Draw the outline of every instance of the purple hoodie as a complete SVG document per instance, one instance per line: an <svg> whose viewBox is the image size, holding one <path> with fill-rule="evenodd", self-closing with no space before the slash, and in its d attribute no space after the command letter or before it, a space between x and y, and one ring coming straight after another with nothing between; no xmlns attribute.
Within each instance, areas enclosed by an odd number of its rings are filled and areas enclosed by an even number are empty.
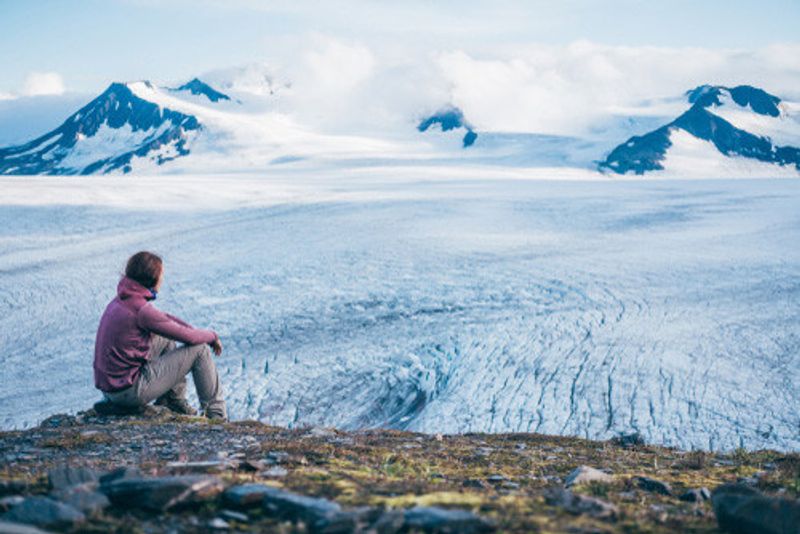
<svg viewBox="0 0 800 534"><path fill-rule="evenodd" d="M119 391L132 385L138 376L141 368L147 361L150 347L151 332L187 344L212 343L217 337L215 331L196 329L178 318L160 311L147 301L154 299L151 291L130 278L122 277L117 288L117 296L108 305L101 319L96 338L94 366L95 386L105 392Z"/></svg>

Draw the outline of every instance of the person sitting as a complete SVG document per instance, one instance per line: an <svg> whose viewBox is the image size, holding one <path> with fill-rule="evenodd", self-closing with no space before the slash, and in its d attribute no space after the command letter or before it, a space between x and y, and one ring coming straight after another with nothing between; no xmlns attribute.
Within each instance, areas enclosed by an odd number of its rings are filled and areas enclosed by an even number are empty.
<svg viewBox="0 0 800 534"><path fill-rule="evenodd" d="M96 388L103 392L105 402L97 404L115 407L121 410L140 410L152 401L180 414L194 415L198 412L186 401L186 375L191 372L203 413L208 418L227 421L227 413L219 376L210 351L220 356L224 347L215 331L194 328L181 319L159 310L153 305L164 279L163 261L158 255L142 250L128 259L124 275L117 285L117 295L107 306L101 318L96 337L94 361L94 378ZM184 343L179 348L175 342Z"/></svg>

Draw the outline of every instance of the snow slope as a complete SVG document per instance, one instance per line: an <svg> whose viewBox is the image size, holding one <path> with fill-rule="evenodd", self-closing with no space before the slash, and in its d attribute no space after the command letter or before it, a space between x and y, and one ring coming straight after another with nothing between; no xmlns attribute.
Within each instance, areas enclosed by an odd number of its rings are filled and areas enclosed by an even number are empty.
<svg viewBox="0 0 800 534"><path fill-rule="evenodd" d="M702 448L766 447L797 451L800 446L799 391L800 373L800 225L797 218L800 184L794 180L588 182L503 180L487 169L486 179L460 179L428 170L403 177L407 169L323 174L285 171L274 175L139 177L135 181L96 176L68 184L58 178L0 179L0 267L4 289L0 294L0 427L27 427L56 411L84 409L97 399L91 368L95 329L128 254L146 247L166 257L166 282L157 305L200 326L215 327L221 334L227 350L218 360L232 416L285 425L335 425L347 428L384 426L434 432L533 431L601 438L638 430L648 442Z"/></svg>

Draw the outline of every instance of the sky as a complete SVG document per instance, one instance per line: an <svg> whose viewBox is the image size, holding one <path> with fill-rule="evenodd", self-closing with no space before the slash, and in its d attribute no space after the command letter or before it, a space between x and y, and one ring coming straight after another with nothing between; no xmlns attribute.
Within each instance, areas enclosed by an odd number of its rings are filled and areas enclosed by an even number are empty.
<svg viewBox="0 0 800 534"><path fill-rule="evenodd" d="M586 127L585 115L597 109L622 109L642 99L680 93L700 83L751 83L781 94L800 91L800 3L796 0L657 1L633 0L437 0L260 1L256 0L0 0L0 99L68 93L98 94L111 82L144 79L172 85L216 69L256 63L266 65L307 92L299 101L314 112L333 91L344 99L344 110L360 106L365 96L378 100L374 108L399 103L411 108L426 100L447 101L468 109L471 121L486 129L523 130L563 133ZM570 106L581 125L564 118L564 107Z"/></svg>

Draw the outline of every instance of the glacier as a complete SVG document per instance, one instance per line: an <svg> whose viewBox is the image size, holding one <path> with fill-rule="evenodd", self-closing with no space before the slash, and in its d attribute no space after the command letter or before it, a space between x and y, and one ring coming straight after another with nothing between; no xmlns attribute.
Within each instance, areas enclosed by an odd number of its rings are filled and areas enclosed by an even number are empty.
<svg viewBox="0 0 800 534"><path fill-rule="evenodd" d="M384 427L443 433L525 431L603 438L638 431L648 442L699 449L763 448L800 449L800 183L795 180L530 180L477 168L473 174L404 168L380 171L374 169L276 175L88 177L77 180L50 177L0 178L0 427L28 428L53 413L85 409L100 397L91 380L95 329L130 253L151 248L165 257L165 284L156 305L199 326L217 329L226 350L218 361L232 417L288 426L327 425L350 429Z"/></svg>

